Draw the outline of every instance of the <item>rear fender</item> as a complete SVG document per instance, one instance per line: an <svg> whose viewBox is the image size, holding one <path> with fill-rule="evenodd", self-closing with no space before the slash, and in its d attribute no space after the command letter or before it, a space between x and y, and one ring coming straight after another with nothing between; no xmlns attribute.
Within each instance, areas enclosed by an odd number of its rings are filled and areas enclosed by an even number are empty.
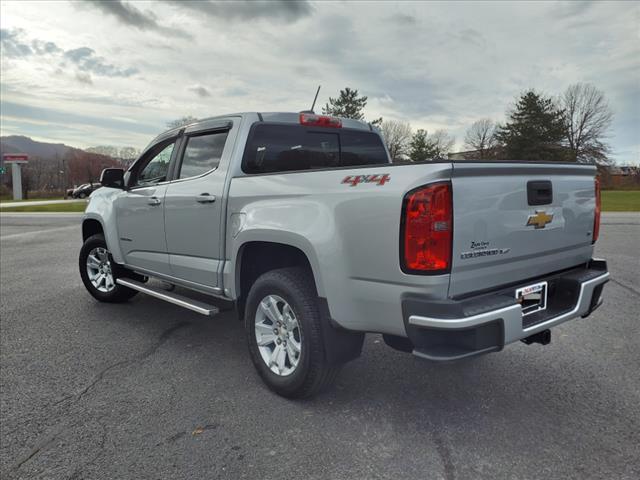
<svg viewBox="0 0 640 480"><path fill-rule="evenodd" d="M236 279L239 274L240 262L238 261L242 253L243 246L251 242L267 242L289 246L296 248L302 252L306 257L310 265L319 297L325 297L325 291L316 251L308 240L304 237L296 233L282 230L260 229L242 230L234 240L232 253L230 261L225 263L224 277L225 295L234 299L238 298L239 294Z"/></svg>

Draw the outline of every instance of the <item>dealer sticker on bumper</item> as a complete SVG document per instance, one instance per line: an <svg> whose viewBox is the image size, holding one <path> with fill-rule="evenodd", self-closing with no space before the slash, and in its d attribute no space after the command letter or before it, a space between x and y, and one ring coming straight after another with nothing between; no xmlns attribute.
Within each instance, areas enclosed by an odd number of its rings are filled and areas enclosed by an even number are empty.
<svg viewBox="0 0 640 480"><path fill-rule="evenodd" d="M547 303L547 281L538 283L523 287L516 290L515 295L516 300L521 304L523 317L524 316L546 309Z"/></svg>

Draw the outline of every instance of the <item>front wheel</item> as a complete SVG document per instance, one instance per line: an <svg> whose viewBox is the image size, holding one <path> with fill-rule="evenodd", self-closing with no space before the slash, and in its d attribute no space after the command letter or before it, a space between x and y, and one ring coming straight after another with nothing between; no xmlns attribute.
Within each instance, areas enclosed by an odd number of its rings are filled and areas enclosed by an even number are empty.
<svg viewBox="0 0 640 480"><path fill-rule="evenodd" d="M115 282L118 277L119 268L113 260L107 248L106 242L102 234L95 234L87 239L84 243L80 251L79 262L79 267L81 278L85 287L92 296L98 300L103 302L116 303L124 302L136 295L137 291L123 286Z"/></svg>
<svg viewBox="0 0 640 480"><path fill-rule="evenodd" d="M304 268L284 268L265 273L257 279L250 290L245 311L245 327L251 358L260 376L270 389L283 396L291 398L302 398L312 396L333 382L340 366L330 364L327 360L321 330L321 319L313 278Z"/></svg>

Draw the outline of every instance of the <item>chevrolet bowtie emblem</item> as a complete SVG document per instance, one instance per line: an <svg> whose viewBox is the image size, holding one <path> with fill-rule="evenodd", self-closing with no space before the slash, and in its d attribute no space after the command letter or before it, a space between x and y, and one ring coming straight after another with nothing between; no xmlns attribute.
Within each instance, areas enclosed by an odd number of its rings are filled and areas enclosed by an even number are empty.
<svg viewBox="0 0 640 480"><path fill-rule="evenodd" d="M535 215L529 215L526 226L535 226L535 229L545 228L546 225L551 222L553 218L553 214L548 214L544 211L536 211Z"/></svg>

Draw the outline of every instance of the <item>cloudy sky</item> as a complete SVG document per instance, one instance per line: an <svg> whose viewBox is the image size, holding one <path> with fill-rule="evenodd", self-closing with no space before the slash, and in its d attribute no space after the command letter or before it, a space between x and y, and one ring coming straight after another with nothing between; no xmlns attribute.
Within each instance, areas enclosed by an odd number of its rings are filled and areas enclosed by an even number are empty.
<svg viewBox="0 0 640 480"><path fill-rule="evenodd" d="M104 144L142 147L171 120L186 115L201 117L241 111L298 111L309 107L318 84L322 84L320 105L347 85L368 96L367 118L381 117L409 121L414 128L445 128L455 135L460 148L467 126L483 116L500 121L517 94L530 87L554 96L574 82L590 82L605 92L616 115L610 139L618 163L640 163L640 2L512 2L298 2L217 3L177 1L1 2L1 135L20 134L82 147Z"/></svg>

